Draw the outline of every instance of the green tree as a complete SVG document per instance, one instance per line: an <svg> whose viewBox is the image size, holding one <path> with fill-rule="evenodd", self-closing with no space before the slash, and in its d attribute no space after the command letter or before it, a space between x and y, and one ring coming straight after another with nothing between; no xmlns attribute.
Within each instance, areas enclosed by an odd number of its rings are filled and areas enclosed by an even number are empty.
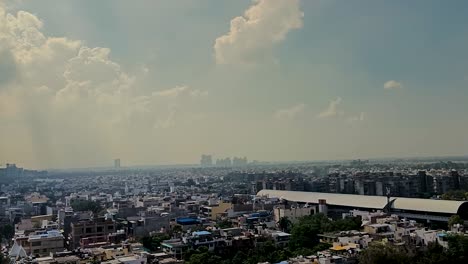
<svg viewBox="0 0 468 264"><path fill-rule="evenodd" d="M323 232L329 232L345 230L357 230L361 229L361 226L362 222L360 217L347 217L349 218L340 219L336 221L332 221L330 224L323 227Z"/></svg>
<svg viewBox="0 0 468 264"><path fill-rule="evenodd" d="M13 226L9 224L5 224L7 225L0 226L0 241L2 237L3 238L7 240L11 240L13 238L15 231Z"/></svg>
<svg viewBox="0 0 468 264"><path fill-rule="evenodd" d="M361 223L360 218L350 218L342 219L335 221L331 220L323 214L316 214L314 215L306 216L299 219L298 223L292 226L291 235L290 246L292 250L295 250L303 248L307 248L311 249L318 245L319 241L318 234L337 231L348 230L356 230L360 229Z"/></svg>
<svg viewBox="0 0 468 264"><path fill-rule="evenodd" d="M467 263L468 259L468 237L467 237L463 235L457 235L459 234L455 235L451 235L447 237L448 241L448 255L452 261L452 263Z"/></svg>
<svg viewBox="0 0 468 264"><path fill-rule="evenodd" d="M306 216L299 219L298 223L294 225L291 231L290 246L293 251L300 248L312 248L318 244L319 240L317 235L321 233L322 229L322 226L330 221L325 215L321 214L315 214L317 215Z"/></svg>
<svg viewBox="0 0 468 264"><path fill-rule="evenodd" d="M461 190L450 190L452 191L448 191L448 192L441 195L441 198L445 200L466 200L467 196L465 191Z"/></svg>
<svg viewBox="0 0 468 264"><path fill-rule="evenodd" d="M156 251L160 246L162 242L163 241L171 238L168 235L164 234L157 234L159 235L151 236L147 236L142 238L141 241L144 247L151 251Z"/></svg>
<svg viewBox="0 0 468 264"><path fill-rule="evenodd" d="M183 229L181 225L174 225L171 230L173 230L171 231L175 234L179 234L183 232Z"/></svg>
<svg viewBox="0 0 468 264"><path fill-rule="evenodd" d="M234 256L231 261L232 264L242 264L246 263L248 256L244 251L238 251Z"/></svg>
<svg viewBox="0 0 468 264"><path fill-rule="evenodd" d="M435 242L433 243L429 243L426 250L420 253L413 257L413 263L418 264L440 264L451 263L450 259L445 250L442 246Z"/></svg>
<svg viewBox="0 0 468 264"><path fill-rule="evenodd" d="M371 245L366 249L359 254L358 259L360 264L371 264L382 263L403 264L408 264L413 263L412 259L409 254L394 246L380 243L376 243Z"/></svg>
<svg viewBox="0 0 468 264"><path fill-rule="evenodd" d="M458 215L452 215L449 219L448 224L448 228L451 229L454 225L459 224L463 225L464 224L464 220Z"/></svg>
<svg viewBox="0 0 468 264"><path fill-rule="evenodd" d="M227 228L231 228L232 227L232 223L229 219L225 219L220 221L215 225L219 228L223 229Z"/></svg>
<svg viewBox="0 0 468 264"><path fill-rule="evenodd" d="M196 253L192 254L189 259L187 263L188 264L217 264L221 263L222 259L222 258L218 256L213 253L208 251L208 248L204 247L200 247L200 248L196 250Z"/></svg>
<svg viewBox="0 0 468 264"><path fill-rule="evenodd" d="M283 249L278 249L274 251L270 254L269 261L271 263L277 263L282 261L287 260L291 257L293 257L293 256L292 252L288 249L287 248Z"/></svg>
<svg viewBox="0 0 468 264"><path fill-rule="evenodd" d="M288 217L281 217L277 223L280 229L284 232L290 232L291 226L292 228L292 223L289 219Z"/></svg>
<svg viewBox="0 0 468 264"><path fill-rule="evenodd" d="M322 242L312 248L301 248L294 250L293 254L291 255L296 256L300 256L298 255L306 256L313 255L317 253L318 251L322 251L328 249L333 246L331 244L323 243Z"/></svg>

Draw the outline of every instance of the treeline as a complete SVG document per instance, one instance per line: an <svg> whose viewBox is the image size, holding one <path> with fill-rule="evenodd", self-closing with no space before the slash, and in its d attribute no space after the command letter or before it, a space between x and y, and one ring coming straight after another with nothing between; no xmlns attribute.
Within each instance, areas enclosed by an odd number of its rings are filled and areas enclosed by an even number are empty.
<svg viewBox="0 0 468 264"><path fill-rule="evenodd" d="M441 199L446 200L456 200L460 201L464 200L468 200L468 191L466 190L452 190L448 192L441 195Z"/></svg>

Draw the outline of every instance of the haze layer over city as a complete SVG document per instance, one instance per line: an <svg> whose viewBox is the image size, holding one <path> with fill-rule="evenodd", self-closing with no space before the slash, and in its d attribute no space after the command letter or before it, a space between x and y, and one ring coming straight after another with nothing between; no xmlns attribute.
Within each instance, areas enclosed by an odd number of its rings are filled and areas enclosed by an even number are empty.
<svg viewBox="0 0 468 264"><path fill-rule="evenodd" d="M99 263L106 264L332 264L414 263L419 264L468 263L468 129L468 1L417 0L413 1L258 0L157 0L151 1L93 0L0 0L0 264L12 263L63 264Z"/></svg>
<svg viewBox="0 0 468 264"><path fill-rule="evenodd" d="M121 158L128 165L196 164L201 153L219 156L243 156L262 161L299 161L430 156L464 156L468 148L467 91L467 35L464 3L440 5L438 1L399 1L344 3L333 1L144 1L137 3L126 1L1 1L0 92L0 121L2 125L0 163L14 162L30 168L79 168L108 166L114 158Z"/></svg>

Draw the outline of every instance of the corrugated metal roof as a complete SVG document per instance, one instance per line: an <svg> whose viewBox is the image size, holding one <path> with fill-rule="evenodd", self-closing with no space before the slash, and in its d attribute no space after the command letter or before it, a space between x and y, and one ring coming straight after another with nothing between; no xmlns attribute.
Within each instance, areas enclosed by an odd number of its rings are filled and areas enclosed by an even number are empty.
<svg viewBox="0 0 468 264"><path fill-rule="evenodd" d="M257 195L262 196L275 197L284 199L289 201L311 203L318 204L318 199L325 199L327 204L332 205L344 206L358 208L379 209L383 210L387 203L387 198L382 196L367 196L361 195L343 194L329 193L307 192L290 191L270 190L260 190Z"/></svg>
<svg viewBox="0 0 468 264"><path fill-rule="evenodd" d="M438 200L430 199L406 198L397 197L393 203L392 209L403 210L407 210L427 212L432 212L452 214L457 214L458 210L462 204L467 203L464 201Z"/></svg>
<svg viewBox="0 0 468 264"><path fill-rule="evenodd" d="M318 204L318 199L325 199L327 204L332 205L360 208L379 209L383 210L387 202L387 198L383 196L376 196L360 195L344 194L328 193L306 192L271 190L261 190L257 195L262 196L275 197L284 199L289 201L311 203ZM392 197L391 199L393 202L391 208L397 210L404 210L424 212L430 212L452 214L457 214L461 205L468 202L464 201L437 200L431 199L407 198L399 197Z"/></svg>

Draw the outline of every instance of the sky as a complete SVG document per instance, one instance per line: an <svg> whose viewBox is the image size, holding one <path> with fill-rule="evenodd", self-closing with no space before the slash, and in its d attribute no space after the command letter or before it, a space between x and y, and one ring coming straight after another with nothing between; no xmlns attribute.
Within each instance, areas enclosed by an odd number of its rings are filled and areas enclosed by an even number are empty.
<svg viewBox="0 0 468 264"><path fill-rule="evenodd" d="M144 1L104 0L37 1L29 0L0 0L0 164L13 163L30 168L66 168L111 166L113 158L121 158L123 166L198 163L201 154L212 154L214 158L245 156L250 160L279 161L458 155L468 155L468 10L468 1L403 0L387 1L364 0L348 1L322 0L166 0Z"/></svg>

